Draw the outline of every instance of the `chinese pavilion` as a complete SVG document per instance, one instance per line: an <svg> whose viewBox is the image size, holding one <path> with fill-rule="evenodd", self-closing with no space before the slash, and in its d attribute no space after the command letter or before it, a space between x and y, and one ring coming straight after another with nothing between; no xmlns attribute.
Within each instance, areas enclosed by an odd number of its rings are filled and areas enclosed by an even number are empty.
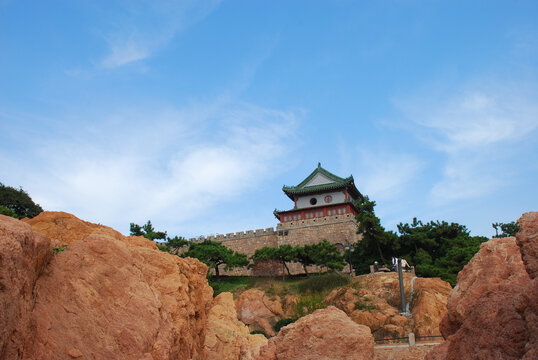
<svg viewBox="0 0 538 360"><path fill-rule="evenodd" d="M322 168L319 162L318 167L305 179L301 183L296 186L283 186L283 191L294 203L293 209L285 211L274 210L275 217L282 223L319 218L336 215L352 214L356 216L358 211L353 202L362 198L362 196L354 184L353 176L342 178L337 176Z"/></svg>

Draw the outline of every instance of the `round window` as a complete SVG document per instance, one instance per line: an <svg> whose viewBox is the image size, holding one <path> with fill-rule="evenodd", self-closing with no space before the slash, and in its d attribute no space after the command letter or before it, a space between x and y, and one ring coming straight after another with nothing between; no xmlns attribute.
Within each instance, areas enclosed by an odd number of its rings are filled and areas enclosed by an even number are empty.
<svg viewBox="0 0 538 360"><path fill-rule="evenodd" d="M325 203L331 203L332 201L332 196L330 195L326 195L324 199Z"/></svg>
<svg viewBox="0 0 538 360"><path fill-rule="evenodd" d="M317 201L317 199L315 198L311 198L310 200L310 204L312 205L316 205Z"/></svg>

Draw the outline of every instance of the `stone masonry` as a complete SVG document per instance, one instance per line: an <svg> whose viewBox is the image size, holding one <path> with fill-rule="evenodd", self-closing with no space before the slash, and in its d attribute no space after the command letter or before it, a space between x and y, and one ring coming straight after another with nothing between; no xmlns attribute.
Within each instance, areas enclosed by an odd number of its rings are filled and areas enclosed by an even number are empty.
<svg viewBox="0 0 538 360"><path fill-rule="evenodd" d="M357 232L358 226L353 215L349 214L343 214L285 223L279 223L276 228L258 229L254 231L239 232L213 236L194 238L189 240L196 242L207 240L217 241L231 249L245 254L249 257L253 255L256 250L265 247L277 247L284 244L295 246L300 246L317 243L324 239L340 247L355 243L362 238ZM283 270L272 265L271 270L256 271L256 269L235 269L231 271L221 271L225 275L280 275ZM292 274L303 274L304 270L300 264L288 264ZM308 267L309 272L319 272L318 267Z"/></svg>

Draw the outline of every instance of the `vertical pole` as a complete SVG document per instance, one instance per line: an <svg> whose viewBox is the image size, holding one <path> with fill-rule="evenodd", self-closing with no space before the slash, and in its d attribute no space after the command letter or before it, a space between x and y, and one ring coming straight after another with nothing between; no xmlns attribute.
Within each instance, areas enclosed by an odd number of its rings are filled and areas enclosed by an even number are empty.
<svg viewBox="0 0 538 360"><path fill-rule="evenodd" d="M352 272L351 257L351 246L350 249L348 251L348 261L350 268L350 276L352 276Z"/></svg>
<svg viewBox="0 0 538 360"><path fill-rule="evenodd" d="M397 267L399 279L400 293L401 297L402 313L405 313L406 311L405 299L404 282L402 269L401 262L401 258L398 258L397 265Z"/></svg>

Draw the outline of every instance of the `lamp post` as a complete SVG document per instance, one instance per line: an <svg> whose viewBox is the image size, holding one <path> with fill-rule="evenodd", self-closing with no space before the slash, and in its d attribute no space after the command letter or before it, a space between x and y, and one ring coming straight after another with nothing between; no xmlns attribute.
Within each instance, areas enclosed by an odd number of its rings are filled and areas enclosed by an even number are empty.
<svg viewBox="0 0 538 360"><path fill-rule="evenodd" d="M351 254L354 250L354 247L350 245L346 245L344 248L347 252L348 250L348 263L350 267L350 275L352 275L352 269L351 258Z"/></svg>

